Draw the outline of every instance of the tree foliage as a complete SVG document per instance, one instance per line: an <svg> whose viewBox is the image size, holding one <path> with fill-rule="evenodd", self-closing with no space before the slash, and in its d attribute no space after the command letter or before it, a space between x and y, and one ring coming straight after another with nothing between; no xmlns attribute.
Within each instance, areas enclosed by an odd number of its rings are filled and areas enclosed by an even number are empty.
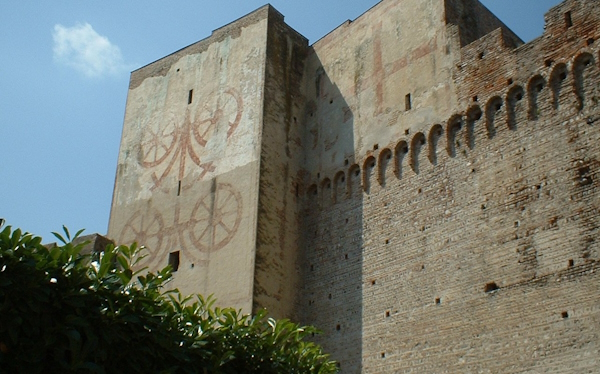
<svg viewBox="0 0 600 374"><path fill-rule="evenodd" d="M265 310L253 316L243 315L235 309L214 307L214 300L199 295L184 297L177 290L164 292L164 287L171 277L170 267L156 273L133 270L141 252L136 246L108 246L103 252L87 255L80 254L85 243L73 244L72 240L78 237L81 231L72 238L66 227L63 235L55 234L63 244L53 247L42 246L40 238L7 226L0 233L0 371L14 373L331 373L337 372L335 362L329 360L320 347L304 339L317 331L311 327L302 327L290 321L267 318Z"/></svg>

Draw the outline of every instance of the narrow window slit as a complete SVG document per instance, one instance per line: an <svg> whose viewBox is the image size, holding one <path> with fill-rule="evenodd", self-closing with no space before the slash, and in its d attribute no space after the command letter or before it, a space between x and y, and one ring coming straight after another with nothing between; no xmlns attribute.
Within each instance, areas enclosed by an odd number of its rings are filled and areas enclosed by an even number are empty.
<svg viewBox="0 0 600 374"><path fill-rule="evenodd" d="M572 21L571 12L569 11L570 12L566 12L564 16L566 28L570 28L573 24Z"/></svg>
<svg viewBox="0 0 600 374"><path fill-rule="evenodd" d="M193 89L191 89L190 91L189 89L188 98L188 104L191 104L193 99Z"/></svg>
<svg viewBox="0 0 600 374"><path fill-rule="evenodd" d="M172 270L172 272L176 272L178 270L180 262L180 251L177 251L169 253L168 261L168 265L170 265Z"/></svg>

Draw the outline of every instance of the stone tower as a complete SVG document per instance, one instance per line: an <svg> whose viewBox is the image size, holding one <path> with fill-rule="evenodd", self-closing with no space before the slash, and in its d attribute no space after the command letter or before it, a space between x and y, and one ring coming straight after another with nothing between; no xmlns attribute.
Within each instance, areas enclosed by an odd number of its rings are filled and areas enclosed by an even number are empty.
<svg viewBox="0 0 600 374"><path fill-rule="evenodd" d="M153 270L171 263L176 269L173 285L186 293L215 294L221 304L250 311L265 307L274 315L317 325L325 334L315 338L339 361L342 372L592 372L598 367L600 326L598 240L600 201L598 179L600 75L599 53L600 13L594 0L567 0L546 14L546 30L540 38L525 44L476 0L384 0L357 19L345 23L312 45L283 22L283 16L269 5L213 32L208 38L132 72L108 235L122 244L136 240L150 248L145 264Z"/></svg>

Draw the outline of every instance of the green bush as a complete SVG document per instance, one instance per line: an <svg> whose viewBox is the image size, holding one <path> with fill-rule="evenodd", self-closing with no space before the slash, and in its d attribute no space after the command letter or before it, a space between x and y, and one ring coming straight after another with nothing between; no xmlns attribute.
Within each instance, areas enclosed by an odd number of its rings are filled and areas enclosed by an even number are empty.
<svg viewBox="0 0 600 374"><path fill-rule="evenodd" d="M220 309L213 306L214 300L198 295L184 298L177 290L164 292L164 284L172 277L169 267L155 273L132 270L141 253L136 246L109 246L102 252L85 255L80 253L85 243L73 244L71 240L79 237L81 230L72 239L66 227L63 235L55 234L63 245L45 248L39 238L7 226L0 233L0 372L5 373L287 373L336 373L337 368L320 347L304 339L317 331L312 327L302 327L289 321L267 318L264 310L254 316L244 315L231 308Z"/></svg>

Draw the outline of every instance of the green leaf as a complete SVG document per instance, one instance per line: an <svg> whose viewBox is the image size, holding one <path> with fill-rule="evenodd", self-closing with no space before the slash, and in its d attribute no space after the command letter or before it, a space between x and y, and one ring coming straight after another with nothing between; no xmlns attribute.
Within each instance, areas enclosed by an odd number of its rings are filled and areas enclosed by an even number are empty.
<svg viewBox="0 0 600 374"><path fill-rule="evenodd" d="M64 244L67 244L67 241L59 234L55 232L52 232L53 235Z"/></svg>

